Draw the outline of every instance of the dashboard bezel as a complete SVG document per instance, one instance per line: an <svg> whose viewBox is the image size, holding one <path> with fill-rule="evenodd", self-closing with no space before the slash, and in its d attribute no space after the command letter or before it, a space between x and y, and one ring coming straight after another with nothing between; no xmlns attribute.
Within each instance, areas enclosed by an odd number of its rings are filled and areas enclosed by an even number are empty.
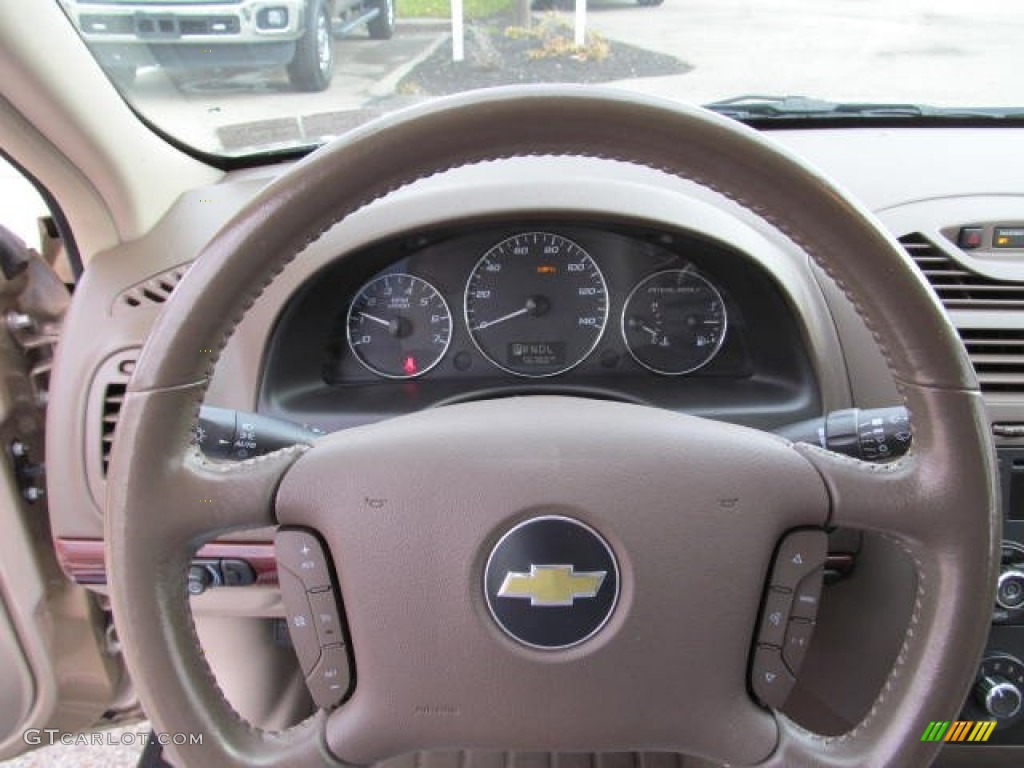
<svg viewBox="0 0 1024 768"><path fill-rule="evenodd" d="M819 414L822 407L820 390L795 310L780 286L752 256L698 231L652 225L635 219L534 214L521 217L487 217L468 224L418 230L386 239L347 255L343 266L328 264L293 294L275 327L261 374L259 411L333 431L424 408L475 399L553 393L636 402L770 429ZM691 267L724 295L732 327L714 361L684 377L655 374L632 357L621 334L606 329L596 350L576 367L557 376L534 379L516 377L489 363L469 342L468 328L454 325L448 359L417 379L389 382L345 363L336 332L328 331L358 285L390 271L415 274L438 288L449 303L460 293L481 252L515 232L550 231L577 242L594 257L609 286L608 310L611 317L619 316L635 285L667 267ZM456 370L452 362L459 356L472 355L468 370ZM466 268L452 275L442 260L461 262ZM627 265L628 258L642 256L646 265ZM313 365L318 346L327 352ZM602 238L615 257L602 253Z"/></svg>

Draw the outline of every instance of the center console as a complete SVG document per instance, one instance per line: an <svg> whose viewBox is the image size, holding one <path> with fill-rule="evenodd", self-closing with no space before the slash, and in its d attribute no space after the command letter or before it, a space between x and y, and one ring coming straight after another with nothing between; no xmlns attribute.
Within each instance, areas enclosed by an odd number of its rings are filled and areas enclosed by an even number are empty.
<svg viewBox="0 0 1024 768"><path fill-rule="evenodd" d="M1024 745L1024 448L1000 448L998 453L1004 513L1004 535L1001 570L994 597L992 627L976 682L961 714L961 719L974 721L995 719L998 723L987 743L995 745Z"/></svg>

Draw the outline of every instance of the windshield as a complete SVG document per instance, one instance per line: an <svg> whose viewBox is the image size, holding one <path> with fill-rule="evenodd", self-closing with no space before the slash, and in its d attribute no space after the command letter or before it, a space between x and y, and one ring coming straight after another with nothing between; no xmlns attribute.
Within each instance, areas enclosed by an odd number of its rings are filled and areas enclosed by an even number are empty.
<svg viewBox="0 0 1024 768"><path fill-rule="evenodd" d="M315 145L382 113L450 93L503 84L542 82L604 83L716 108L735 117L768 119L872 116L1019 119L1024 108L1024 4L999 0L647 0L186 0L59 0L68 17L108 75L135 109L163 131L204 152L233 156Z"/></svg>

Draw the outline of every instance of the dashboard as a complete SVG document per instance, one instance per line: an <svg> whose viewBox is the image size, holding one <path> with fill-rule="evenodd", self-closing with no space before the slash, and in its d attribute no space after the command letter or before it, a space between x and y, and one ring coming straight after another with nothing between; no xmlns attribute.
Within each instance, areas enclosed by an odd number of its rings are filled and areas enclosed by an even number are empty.
<svg viewBox="0 0 1024 768"><path fill-rule="evenodd" d="M451 402L550 393L636 402L771 430L846 407L886 407L901 401L885 362L841 289L812 265L797 245L777 237L731 201L652 171L576 158L542 158L461 169L396 193L343 221L305 249L260 296L221 355L205 402L336 431ZM978 369L1003 459L1007 492L1023 475L1024 413L1024 312L1001 303L1024 282L1024 250L994 247L996 230L1024 223L1022 131L864 129L774 132L771 136L834 178L874 213L935 284ZM280 172L272 167L232 173L222 182L185 195L153 232L92 259L68 318L48 418L62 430L48 445L47 468L63 481L49 489L54 537L102 546L105 465L120 400L142 345L164 303L214 232ZM914 609L913 567L884 536L834 539L833 547L857 560L851 576L827 588L814 641L787 713L821 733L840 733L869 709L902 645L903 633L890 631ZM1024 658L1024 608L998 616L986 656ZM248 594L231 594L214 611L273 616L274 608ZM992 745L1024 744L1024 721L1017 719L994 731ZM1018 498L1007 507L1007 540L1024 542ZM949 765L974 765L982 747L945 750ZM982 227L983 247L966 251L958 242L961 229ZM263 545L270 533L244 532L243 541ZM1006 568L1024 569L1010 546ZM982 717L970 704L964 718Z"/></svg>
<svg viewBox="0 0 1024 768"><path fill-rule="evenodd" d="M314 276L289 303L273 333L260 388L260 411L332 431L395 414L447 403L515 394L558 393L622 400L776 426L812 416L821 409L814 375L792 310L768 273L737 249L690 231L558 219L491 222L412 233L365 248Z"/></svg>

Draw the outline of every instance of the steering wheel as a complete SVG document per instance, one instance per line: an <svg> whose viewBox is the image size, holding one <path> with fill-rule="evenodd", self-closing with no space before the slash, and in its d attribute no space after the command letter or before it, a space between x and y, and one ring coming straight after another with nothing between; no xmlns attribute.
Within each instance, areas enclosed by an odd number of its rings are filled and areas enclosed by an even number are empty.
<svg viewBox="0 0 1024 768"><path fill-rule="evenodd" d="M113 609L128 664L147 712L161 732L203 734L202 744L175 748L189 767L367 764L411 751L447 748L571 751L674 751L745 766L906 766L928 763L940 745L919 740L928 721L953 718L966 694L986 637L1001 540L994 453L978 385L955 332L909 259L868 213L823 177L751 130L701 110L630 94L563 86L516 88L462 95L380 119L308 156L260 193L216 235L180 285L149 336L124 402L108 483L106 538ZM502 399L443 407L343 432L235 465L209 463L191 442L198 409L218 355L254 299L303 248L351 213L417 180L471 163L542 155L584 156L645 166L704 185L749 210L798 246L836 282L871 329L913 417L914 449L898 461L874 466L742 427L620 403L549 397ZM887 534L912 558L919 579L912 617L893 669L865 720L840 737L819 737L753 700L746 685L751 633L776 541L793 528L843 526ZM189 560L199 543L227 531L276 524L316 530L328 547L343 595L358 678L351 699L282 733L261 732L233 713L199 652L184 587ZM490 618L481 586L486 560L500 537L518 523L552 513L583 521L601 536L618 561L619 598L609 621L588 642L561 650L537 650L507 639Z"/></svg>

